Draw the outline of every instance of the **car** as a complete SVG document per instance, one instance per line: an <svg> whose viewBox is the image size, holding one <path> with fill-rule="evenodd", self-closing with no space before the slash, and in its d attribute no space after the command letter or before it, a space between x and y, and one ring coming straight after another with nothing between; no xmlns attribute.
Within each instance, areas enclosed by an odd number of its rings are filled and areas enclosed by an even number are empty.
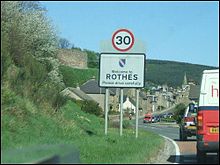
<svg viewBox="0 0 220 165"><path fill-rule="evenodd" d="M155 123L160 121L160 119L159 115L154 115L152 118L152 123Z"/></svg>
<svg viewBox="0 0 220 165"><path fill-rule="evenodd" d="M154 116L152 116L151 122L154 123L156 123L156 117Z"/></svg>
<svg viewBox="0 0 220 165"><path fill-rule="evenodd" d="M160 118L159 115L157 115L155 116L156 120L155 118L156 122L160 122Z"/></svg>
<svg viewBox="0 0 220 165"><path fill-rule="evenodd" d="M216 69L212 70L204 70L203 72L200 89L199 102L197 120L197 137L196 141L197 157L198 163L205 163L206 159L207 153L217 153L218 158L219 156L219 69Z"/></svg>
<svg viewBox="0 0 220 165"><path fill-rule="evenodd" d="M152 114L151 113L147 113L146 115L145 113L145 116L143 120L143 123L151 123L152 121Z"/></svg>
<svg viewBox="0 0 220 165"><path fill-rule="evenodd" d="M187 140L187 137L196 136L196 120L198 107L197 104L196 104L192 102L191 104L190 102L185 110L184 116L183 117L180 123L179 128L179 133L180 141L184 141Z"/></svg>
<svg viewBox="0 0 220 165"><path fill-rule="evenodd" d="M174 114L170 112L171 113L166 114L168 115L166 116L170 118L173 117Z"/></svg>

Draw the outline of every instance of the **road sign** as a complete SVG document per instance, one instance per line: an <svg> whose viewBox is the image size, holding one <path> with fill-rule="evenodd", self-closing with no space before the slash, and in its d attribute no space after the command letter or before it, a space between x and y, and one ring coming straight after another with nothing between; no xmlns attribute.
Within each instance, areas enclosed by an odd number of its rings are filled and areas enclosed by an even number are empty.
<svg viewBox="0 0 220 165"><path fill-rule="evenodd" d="M99 86L102 87L106 87L135 88L140 88L144 87L144 82L145 54L133 54L127 53L129 54L123 53L114 53L116 54L110 53L104 53L100 55L100 61L99 82Z"/></svg>
<svg viewBox="0 0 220 165"><path fill-rule="evenodd" d="M107 128L108 104L108 87L113 87L120 88L120 136L122 136L122 132L123 110L122 106L123 104L123 88L134 88L140 88L144 87L144 83L145 79L144 75L145 67L145 48L144 44L140 41L134 39L134 35L127 29L120 29L113 33L111 40L101 41L101 51L99 65L99 87L106 87L105 108L105 134L107 135ZM137 89L137 93L136 116L136 139L138 136L138 111L139 93L138 89Z"/></svg>
<svg viewBox="0 0 220 165"><path fill-rule="evenodd" d="M121 29L117 30L117 31L113 33L112 40L112 44L115 49L122 52L125 52L132 48L132 47L134 44L134 35L129 30L125 29Z"/></svg>

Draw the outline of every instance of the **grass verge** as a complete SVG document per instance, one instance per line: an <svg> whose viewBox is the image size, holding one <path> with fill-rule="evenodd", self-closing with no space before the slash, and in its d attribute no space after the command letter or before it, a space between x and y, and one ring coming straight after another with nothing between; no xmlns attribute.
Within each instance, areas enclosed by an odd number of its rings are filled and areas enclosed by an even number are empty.
<svg viewBox="0 0 220 165"><path fill-rule="evenodd" d="M135 132L133 128L123 129L123 136L119 137L119 129L115 128L108 128L108 136L104 135L104 119L91 114L85 113L74 102L69 101L55 113L49 113L43 109L39 109L27 99L14 94L11 90L7 92L10 93L10 104L3 104L1 112L2 120L1 128L2 132L1 136L2 138L2 156L1 163L22 163L33 162L42 158L55 154L60 155L64 157L70 149L66 146L73 146L72 148L79 152L81 163L146 163L149 158L155 155L160 148L163 147L164 140L156 134L141 130L139 130L139 137L135 139ZM63 148L54 146L64 145ZM48 147L41 147L50 145ZM60 159L64 162L66 160ZM4 94L3 97L7 97Z"/></svg>

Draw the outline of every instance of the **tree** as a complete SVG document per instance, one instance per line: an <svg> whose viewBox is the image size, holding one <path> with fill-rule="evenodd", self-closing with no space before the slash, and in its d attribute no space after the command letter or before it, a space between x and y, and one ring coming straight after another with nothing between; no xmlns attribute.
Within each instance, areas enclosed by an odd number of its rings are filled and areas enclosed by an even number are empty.
<svg viewBox="0 0 220 165"><path fill-rule="evenodd" d="M59 41L59 48L65 49L70 48L70 44L71 45L69 41L68 40L64 38L60 38Z"/></svg>
<svg viewBox="0 0 220 165"><path fill-rule="evenodd" d="M81 108L82 111L93 114L97 116L100 116L102 113L102 109L97 102L96 102L92 100L88 100L84 101L84 102Z"/></svg>
<svg viewBox="0 0 220 165"><path fill-rule="evenodd" d="M183 115L184 115L185 109L186 109L186 105L182 103L179 104L175 106L174 119L178 122L176 123L180 123Z"/></svg>
<svg viewBox="0 0 220 165"><path fill-rule="evenodd" d="M98 60L99 54L93 51L92 51L85 49L83 50L87 53L88 57L88 61L87 64L89 68L98 68L99 67L98 63L99 59Z"/></svg>
<svg viewBox="0 0 220 165"><path fill-rule="evenodd" d="M2 76L6 81L10 81L11 88L15 91L22 95L29 96L33 98L38 95L37 99L41 97L43 98L40 100L56 100L50 97L56 95L64 84L62 81L62 76L59 72L59 65L58 60L56 57L56 53L58 46L58 38L54 29L51 23L45 15L46 10L42 7L39 2L33 1L3 1L1 4L1 60L3 61L2 72ZM11 74L7 74L11 71L11 72L17 73L15 75L12 79ZM54 92L55 88L57 90Z"/></svg>

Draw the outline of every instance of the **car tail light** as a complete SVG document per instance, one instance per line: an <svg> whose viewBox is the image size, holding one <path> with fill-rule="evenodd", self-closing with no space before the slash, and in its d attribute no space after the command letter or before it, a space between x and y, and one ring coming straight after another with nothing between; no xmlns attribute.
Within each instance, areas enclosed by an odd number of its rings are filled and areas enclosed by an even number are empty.
<svg viewBox="0 0 220 165"><path fill-rule="evenodd" d="M184 122L193 122L194 121L194 117L185 117L184 120Z"/></svg>
<svg viewBox="0 0 220 165"><path fill-rule="evenodd" d="M197 122L198 122L197 126L198 124L198 129L201 130L202 130L203 122L203 117L200 113L197 117Z"/></svg>

